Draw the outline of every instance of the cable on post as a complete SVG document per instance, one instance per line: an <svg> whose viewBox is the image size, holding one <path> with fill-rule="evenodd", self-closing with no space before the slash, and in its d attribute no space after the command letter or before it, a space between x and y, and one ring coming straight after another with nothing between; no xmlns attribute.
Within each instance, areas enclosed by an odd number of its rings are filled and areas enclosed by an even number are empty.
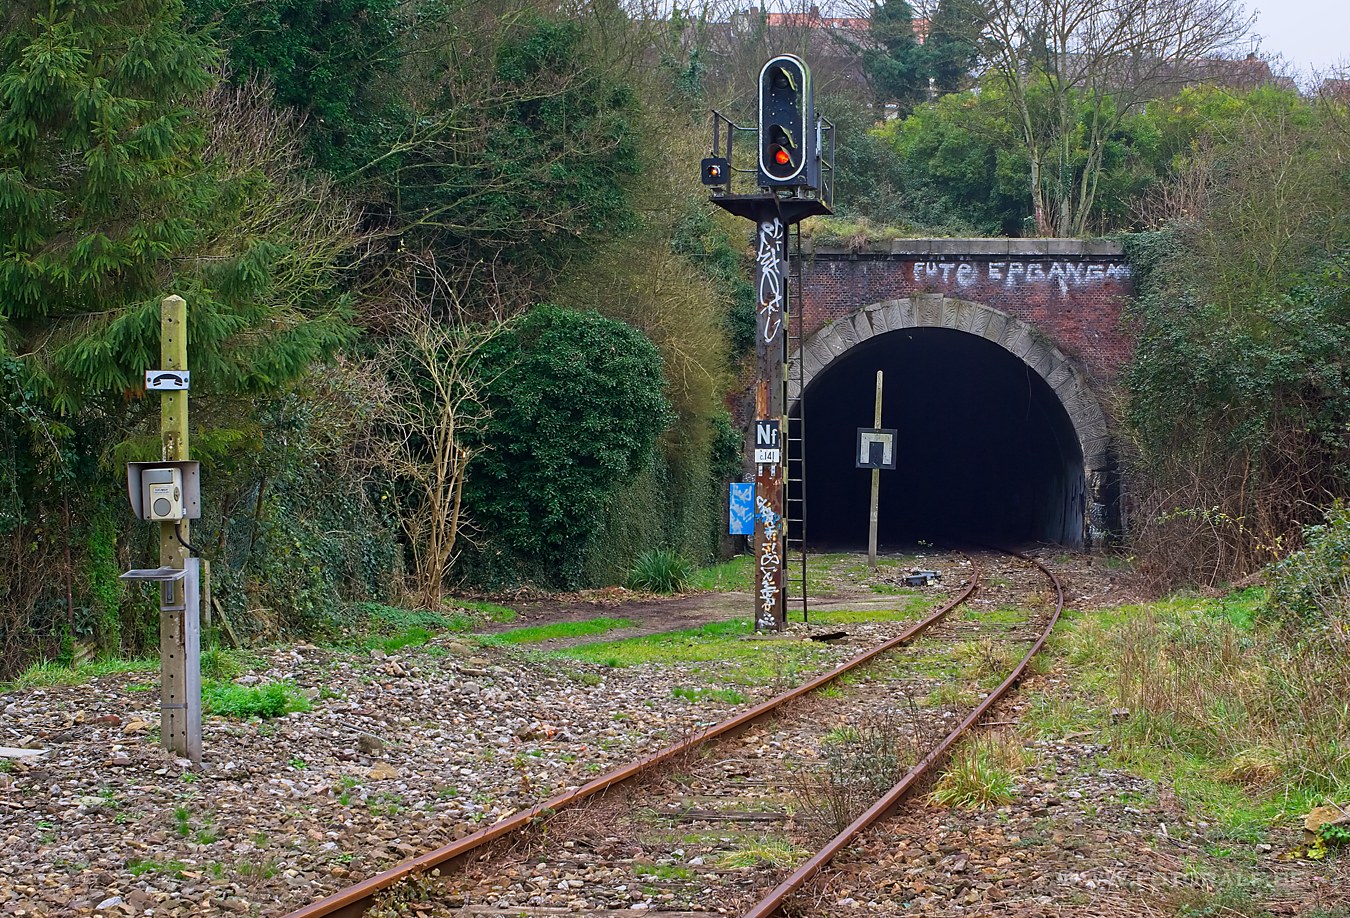
<svg viewBox="0 0 1350 918"><path fill-rule="evenodd" d="M181 522L176 522L174 526L175 535L178 541L183 547L187 548L193 557L201 557L201 553L198 549L183 538L181 530Z"/></svg>

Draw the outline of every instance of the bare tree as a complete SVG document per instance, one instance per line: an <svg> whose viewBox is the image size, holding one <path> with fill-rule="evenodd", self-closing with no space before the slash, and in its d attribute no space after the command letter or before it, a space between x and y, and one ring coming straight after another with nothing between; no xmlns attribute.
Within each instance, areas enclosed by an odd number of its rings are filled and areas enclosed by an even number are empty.
<svg viewBox="0 0 1350 918"><path fill-rule="evenodd" d="M1005 91L1031 161L1030 189L1038 234L1078 236L1088 232L1108 141L1125 118L1150 100L1162 97L1199 78L1212 77L1216 58L1248 34L1252 21L1238 0L984 0L982 14L982 51L990 72Z"/></svg>
<svg viewBox="0 0 1350 918"><path fill-rule="evenodd" d="M368 452L369 462L411 490L399 518L412 556L415 591L419 602L429 609L439 605L447 574L458 555L467 525L462 499L469 464L482 451L474 436L489 416L482 395L491 381L484 373L479 358L483 347L507 328L507 322L494 312L472 316L462 307L458 281L442 274L431 257L409 258L414 265L405 287L404 299L391 314L392 328L370 371L388 380L381 428Z"/></svg>

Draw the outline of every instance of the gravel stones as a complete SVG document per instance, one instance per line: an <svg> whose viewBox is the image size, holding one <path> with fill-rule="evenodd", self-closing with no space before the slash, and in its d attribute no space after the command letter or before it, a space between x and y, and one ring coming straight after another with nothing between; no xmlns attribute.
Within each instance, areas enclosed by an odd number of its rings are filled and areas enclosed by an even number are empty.
<svg viewBox="0 0 1350 918"><path fill-rule="evenodd" d="M711 702L695 707L673 697L670 690L688 674L617 670L577 663L527 662L503 652L459 643L463 657L437 643L398 655L288 649L265 653L265 666L239 681L291 680L315 699L313 710L263 722L208 718L204 725L205 764L199 771L165 753L157 744L158 698L124 675L98 678L85 685L0 695L0 742L18 747L63 737L48 753L6 760L0 777L0 913L205 915L284 911L465 834L639 754L659 748L726 705Z"/></svg>

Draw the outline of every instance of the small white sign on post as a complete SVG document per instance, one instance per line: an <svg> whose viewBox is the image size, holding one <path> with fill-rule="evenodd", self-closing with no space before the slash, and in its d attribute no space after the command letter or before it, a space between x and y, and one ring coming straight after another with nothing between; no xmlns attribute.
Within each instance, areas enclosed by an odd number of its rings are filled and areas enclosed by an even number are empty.
<svg viewBox="0 0 1350 918"><path fill-rule="evenodd" d="M190 371L184 370L145 370L146 391L180 391L189 389L190 377Z"/></svg>
<svg viewBox="0 0 1350 918"><path fill-rule="evenodd" d="M892 470L896 468L896 451L897 429L858 428L858 450L856 467L863 468Z"/></svg>

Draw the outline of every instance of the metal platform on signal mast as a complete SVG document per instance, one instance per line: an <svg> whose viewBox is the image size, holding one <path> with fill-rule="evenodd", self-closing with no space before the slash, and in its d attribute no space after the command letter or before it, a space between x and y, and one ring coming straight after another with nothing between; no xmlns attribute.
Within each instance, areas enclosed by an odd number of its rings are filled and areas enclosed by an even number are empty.
<svg viewBox="0 0 1350 918"><path fill-rule="evenodd" d="M785 225L791 226L810 216L831 215L834 211L821 199L794 197L782 197L773 193L737 194L719 194L715 192L710 197L711 202L735 215L752 220L758 220L775 211Z"/></svg>

